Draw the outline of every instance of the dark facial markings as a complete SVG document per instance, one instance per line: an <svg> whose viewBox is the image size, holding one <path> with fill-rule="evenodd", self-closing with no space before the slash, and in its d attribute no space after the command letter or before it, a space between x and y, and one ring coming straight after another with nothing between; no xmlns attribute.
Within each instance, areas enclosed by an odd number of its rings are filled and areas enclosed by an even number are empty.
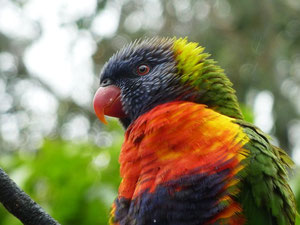
<svg viewBox="0 0 300 225"><path fill-rule="evenodd" d="M171 42L167 45L158 45L154 43L145 43L147 42L136 45L133 45L123 49L112 57L104 67L102 72L100 81L102 86L109 85L117 85L121 90L121 99L124 111L129 117L121 120L122 124L126 127L133 121L141 115L159 104L178 99L183 93L185 91L180 83L180 77L176 75L177 71L173 51L171 47Z"/></svg>

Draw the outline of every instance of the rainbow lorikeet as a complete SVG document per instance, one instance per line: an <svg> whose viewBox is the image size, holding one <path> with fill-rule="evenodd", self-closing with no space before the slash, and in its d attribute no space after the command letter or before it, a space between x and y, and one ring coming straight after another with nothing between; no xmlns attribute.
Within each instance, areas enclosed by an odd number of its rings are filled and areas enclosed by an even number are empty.
<svg viewBox="0 0 300 225"><path fill-rule="evenodd" d="M294 196L287 182L287 174L286 167L292 166L292 161L283 150L272 145L265 134L255 126L244 121L232 84L221 69L197 43L189 42L185 39L167 38L154 38L134 42L125 47L113 56L105 65L100 77L100 86L94 98L94 108L99 119L106 123L104 115L118 117L126 130L125 137L119 159L122 180L119 189L118 196L112 206L110 224L129 225L145 225L156 224L189 225L212 224L287 225L294 224L296 211Z"/></svg>

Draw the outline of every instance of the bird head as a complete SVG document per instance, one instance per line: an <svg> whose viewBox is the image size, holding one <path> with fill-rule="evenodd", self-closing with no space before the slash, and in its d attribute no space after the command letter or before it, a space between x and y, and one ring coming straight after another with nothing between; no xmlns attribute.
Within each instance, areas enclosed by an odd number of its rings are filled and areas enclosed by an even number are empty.
<svg viewBox="0 0 300 225"><path fill-rule="evenodd" d="M187 39L165 38L154 38L136 41L126 46L110 58L104 66L100 75L100 87L96 93L94 99L94 107L96 114L101 121L106 123L104 115L111 116L119 118L122 124L126 127L141 115L158 105L172 101L190 101L206 105L210 108L229 117L241 119L242 117L238 104L236 96L231 83L222 70L215 61L209 58L209 54L204 52L204 48L193 42L188 42Z"/></svg>

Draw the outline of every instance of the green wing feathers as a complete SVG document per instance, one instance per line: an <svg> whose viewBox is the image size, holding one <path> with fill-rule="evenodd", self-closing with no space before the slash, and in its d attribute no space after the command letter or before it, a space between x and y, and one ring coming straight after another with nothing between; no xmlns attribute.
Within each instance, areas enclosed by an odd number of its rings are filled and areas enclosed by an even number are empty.
<svg viewBox="0 0 300 225"><path fill-rule="evenodd" d="M239 119L237 123L243 127L244 131L248 136L250 140L244 147L246 149L250 151L250 153L245 170L246 175L242 184L240 196L240 201L243 207L245 215L247 219L247 224L254 225L266 225L270 224L283 225L290 225L295 224L295 219L296 209L294 196L287 182L287 168L290 168L294 164L286 153L281 149L272 145L264 133L253 125Z"/></svg>

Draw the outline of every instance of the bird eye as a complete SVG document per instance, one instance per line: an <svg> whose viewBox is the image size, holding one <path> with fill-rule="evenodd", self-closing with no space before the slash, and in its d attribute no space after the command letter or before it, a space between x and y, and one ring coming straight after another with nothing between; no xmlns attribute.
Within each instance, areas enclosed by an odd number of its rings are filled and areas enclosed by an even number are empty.
<svg viewBox="0 0 300 225"><path fill-rule="evenodd" d="M101 81L101 86L107 86L111 84L112 83L110 79L107 78Z"/></svg>
<svg viewBox="0 0 300 225"><path fill-rule="evenodd" d="M148 74L150 70L150 67L148 65L144 64L140 65L137 67L137 73L142 76Z"/></svg>

